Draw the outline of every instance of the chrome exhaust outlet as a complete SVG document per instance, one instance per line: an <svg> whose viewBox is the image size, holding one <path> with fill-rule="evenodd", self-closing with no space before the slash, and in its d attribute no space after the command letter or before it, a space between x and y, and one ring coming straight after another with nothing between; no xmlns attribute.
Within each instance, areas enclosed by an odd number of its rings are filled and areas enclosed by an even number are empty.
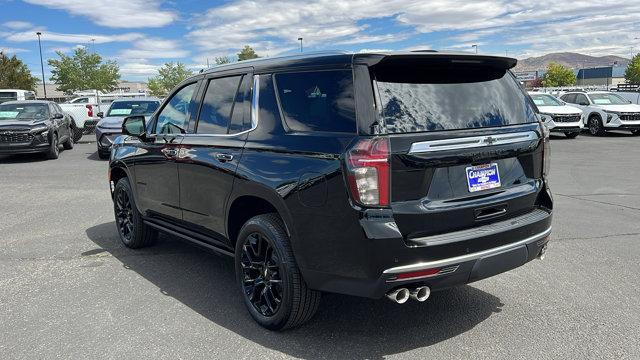
<svg viewBox="0 0 640 360"><path fill-rule="evenodd" d="M406 288L401 288L394 290L387 293L386 296L391 300L399 304L403 304L404 303L409 299L410 295L410 291Z"/></svg>
<svg viewBox="0 0 640 360"><path fill-rule="evenodd" d="M540 260L544 260L548 245L549 244L545 244L540 251L537 257Z"/></svg>
<svg viewBox="0 0 640 360"><path fill-rule="evenodd" d="M429 287L427 286L421 286L411 290L410 295L411 298L420 302L422 302L426 301L429 297L431 292Z"/></svg>

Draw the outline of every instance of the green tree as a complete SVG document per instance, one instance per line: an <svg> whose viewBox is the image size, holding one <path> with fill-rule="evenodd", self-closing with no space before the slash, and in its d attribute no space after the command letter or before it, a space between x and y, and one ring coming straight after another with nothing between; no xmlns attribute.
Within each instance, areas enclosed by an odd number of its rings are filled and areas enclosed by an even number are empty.
<svg viewBox="0 0 640 360"><path fill-rule="evenodd" d="M625 78L627 83L636 84L640 84L640 54L636 54L631 60L625 72Z"/></svg>
<svg viewBox="0 0 640 360"><path fill-rule="evenodd" d="M542 80L542 84L546 87L571 86L576 84L576 76L573 71L569 68L560 64L551 62L548 66L545 74Z"/></svg>
<svg viewBox="0 0 640 360"><path fill-rule="evenodd" d="M53 69L51 79L58 87L62 91L69 94L79 90L93 89L101 91L110 91L116 88L120 77L119 68L116 62L111 60L103 62L102 57L96 53L88 53L84 47L78 47L72 56L68 56L58 50L56 53L61 59L49 59L48 63Z"/></svg>
<svg viewBox="0 0 640 360"><path fill-rule="evenodd" d="M187 78L194 74L192 71L186 68L185 64L178 62L176 63L170 62L164 64L159 70L159 74L155 77L148 79L148 87L152 95L162 97L167 95L174 87Z"/></svg>
<svg viewBox="0 0 640 360"><path fill-rule="evenodd" d="M241 61L250 59L259 58L259 57L253 49L253 48L248 45L244 45L246 46L237 54L238 56L238 61Z"/></svg>
<svg viewBox="0 0 640 360"><path fill-rule="evenodd" d="M220 57L215 57L214 62L217 64L215 65L219 65L231 63L231 58L230 58L227 56L224 56Z"/></svg>
<svg viewBox="0 0 640 360"><path fill-rule="evenodd" d="M24 63L14 55L11 58L1 52L0 53L0 88L5 88L27 90L34 91L37 78L33 77L26 64Z"/></svg>

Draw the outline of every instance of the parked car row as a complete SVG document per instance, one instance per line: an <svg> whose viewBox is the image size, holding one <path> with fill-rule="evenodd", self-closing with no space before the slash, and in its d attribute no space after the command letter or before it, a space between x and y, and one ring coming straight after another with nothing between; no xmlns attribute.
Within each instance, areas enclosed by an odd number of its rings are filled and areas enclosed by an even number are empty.
<svg viewBox="0 0 640 360"><path fill-rule="evenodd" d="M531 92L530 96L536 105L544 122L552 132L564 132L568 138L575 138L585 127L592 135L599 136L603 135L610 130L627 130L636 135L640 135L640 105L634 103L628 99L615 92L601 91L571 91L563 94L558 98L546 93L536 92Z"/></svg>

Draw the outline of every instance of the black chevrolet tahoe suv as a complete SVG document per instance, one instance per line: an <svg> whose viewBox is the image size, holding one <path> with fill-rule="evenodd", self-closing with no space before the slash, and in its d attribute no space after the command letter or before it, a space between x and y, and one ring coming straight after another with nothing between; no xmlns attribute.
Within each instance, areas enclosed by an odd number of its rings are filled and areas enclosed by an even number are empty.
<svg viewBox="0 0 640 360"><path fill-rule="evenodd" d="M552 198L547 181L549 150L548 133L536 113L537 109L509 70L517 63L511 58L435 52L408 52L404 53L325 53L237 62L207 70L180 83L151 117L130 116L123 122L123 136L117 138L110 155L110 181L118 232L123 243L132 249L147 246L162 232L235 258L237 282L248 311L257 322L266 328L278 330L296 326L310 319L318 307L321 291L375 298L387 297L398 303L427 300L431 291L472 282L518 267L544 254L551 230Z"/></svg>

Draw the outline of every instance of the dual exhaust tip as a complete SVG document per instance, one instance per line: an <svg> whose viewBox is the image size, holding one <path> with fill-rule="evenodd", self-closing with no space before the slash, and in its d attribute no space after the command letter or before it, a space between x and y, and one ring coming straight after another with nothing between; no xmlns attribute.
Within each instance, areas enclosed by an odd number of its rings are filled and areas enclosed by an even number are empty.
<svg viewBox="0 0 640 360"><path fill-rule="evenodd" d="M399 304L402 304L406 302L411 298L420 302L426 301L429 297L431 292L429 286L420 286L410 290L407 288L400 288L393 290L386 294L389 299Z"/></svg>

